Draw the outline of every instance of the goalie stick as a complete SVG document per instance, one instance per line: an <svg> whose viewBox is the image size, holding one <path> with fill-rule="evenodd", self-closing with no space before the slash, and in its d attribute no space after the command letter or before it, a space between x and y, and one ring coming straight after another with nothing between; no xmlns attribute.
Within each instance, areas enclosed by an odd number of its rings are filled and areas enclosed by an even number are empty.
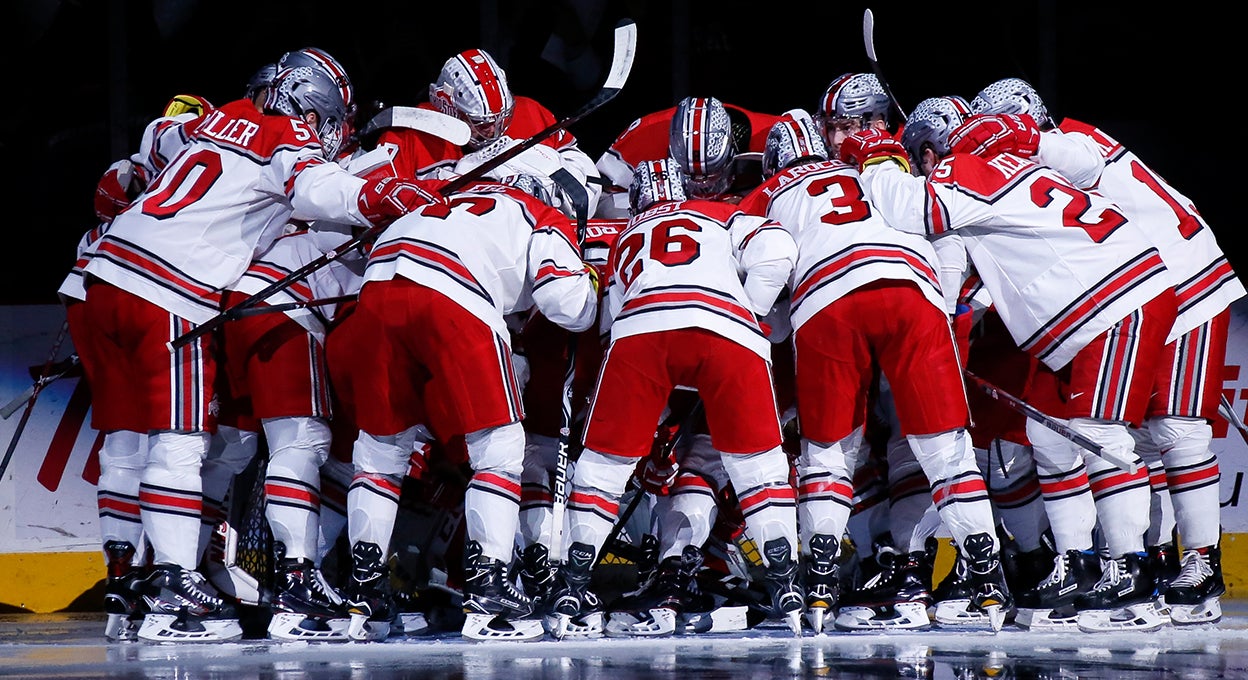
<svg viewBox="0 0 1248 680"><path fill-rule="evenodd" d="M1135 474L1139 465L1138 461L1108 455L1100 445L1070 427L1063 422L1046 414L1019 398L1003 390L968 370L964 370L964 375L991 397L1028 417L1128 473Z"/></svg>
<svg viewBox="0 0 1248 680"><path fill-rule="evenodd" d="M63 323L54 341L53 345L36 381L30 390L24 402L26 406L22 416L17 425L3 458L0 462L0 480L2 480L22 434L28 422L37 399L44 386L56 378L49 379L51 369L64 340L68 333L69 322L67 318ZM19 406L23 401L14 401ZM11 410L4 418L11 414Z"/></svg>
<svg viewBox="0 0 1248 680"><path fill-rule="evenodd" d="M906 112L901 106L883 75L882 70L878 62L874 44L874 20L872 10L868 8L864 10L863 23L863 37L865 49L873 71L892 104L900 114L903 122L909 119Z"/></svg>
<svg viewBox="0 0 1248 680"><path fill-rule="evenodd" d="M520 143L513 146L467 173L452 180L438 190L440 194L449 195L480 179L494 169L544 140L574 124L612 100L622 88L631 70L636 48L636 25L632 20L624 19L615 27L613 60L607 78L598 93L582 108L569 116L556 122ZM242 310L255 305L323 267L343 254L373 240L383 231L384 227L372 226L318 258L309 262L254 294L242 300L168 343L170 350L177 350L213 331L225 322L235 318Z"/></svg>
<svg viewBox="0 0 1248 680"><path fill-rule="evenodd" d="M471 129L466 123L458 118L431 109L403 106L392 106L381 111L368 122L360 132L360 137L365 138L379 133L386 128L404 128L425 132L446 140L457 146L467 144L471 135Z"/></svg>

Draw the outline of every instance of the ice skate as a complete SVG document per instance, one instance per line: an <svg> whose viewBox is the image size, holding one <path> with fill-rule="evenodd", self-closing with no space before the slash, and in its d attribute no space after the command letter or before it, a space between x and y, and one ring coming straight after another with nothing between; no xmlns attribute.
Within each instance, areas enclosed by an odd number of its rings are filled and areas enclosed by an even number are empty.
<svg viewBox="0 0 1248 680"><path fill-rule="evenodd" d="M797 583L798 567L791 544L784 538L777 538L766 542L763 547L763 553L767 561L763 581L764 585L771 597L772 617L784 620L795 635L800 636L804 598L801 590Z"/></svg>
<svg viewBox="0 0 1248 680"><path fill-rule="evenodd" d="M657 574L650 588L632 597L625 599L621 608L612 610L608 616L604 631L609 635L651 637L672 635L679 627L683 630L690 615L712 611L714 607L713 600L698 589L695 577L703 562L701 551L697 546L685 546L681 555L668 557L660 563Z"/></svg>
<svg viewBox="0 0 1248 680"><path fill-rule="evenodd" d="M960 620L968 618L982 622L982 615L969 612L971 594L975 591L969 577L969 569L967 560L955 543L954 548L956 552L954 566L932 593L933 603L932 617L936 623L943 625L958 625Z"/></svg>
<svg viewBox="0 0 1248 680"><path fill-rule="evenodd" d="M199 572L171 564L161 564L156 566L149 578L141 584L144 599L149 609L137 633L138 638L154 642L205 642L226 641L241 638L243 632L233 605L224 600Z"/></svg>
<svg viewBox="0 0 1248 680"><path fill-rule="evenodd" d="M281 559L278 566L276 593L271 606L273 614L267 629L270 637L279 640L332 641L347 641L350 621L345 602L324 579L322 573L308 559Z"/></svg>
<svg viewBox="0 0 1248 680"><path fill-rule="evenodd" d="M1218 622L1221 618L1220 596L1226 592L1220 562L1220 546L1211 546L1203 553L1191 548L1184 551L1178 576L1172 581L1164 592L1164 600L1169 608L1171 620L1177 625L1189 625Z"/></svg>
<svg viewBox="0 0 1248 680"><path fill-rule="evenodd" d="M1170 621L1157 610L1154 600L1153 580L1147 569L1146 556L1142 553L1129 553L1123 556L1104 562L1102 577L1091 591L1077 598L1074 603L1079 612L1077 619L1079 630L1086 632L1105 632L1130 630L1147 631L1156 630Z"/></svg>
<svg viewBox="0 0 1248 680"><path fill-rule="evenodd" d="M807 623L816 635L822 634L827 613L832 613L834 618L840 594L839 567L837 560L839 541L832 535L815 535L810 539L805 558L803 577L806 594L805 607Z"/></svg>
<svg viewBox="0 0 1248 680"><path fill-rule="evenodd" d="M136 551L132 544L126 541L107 541L104 547L108 562L108 574L105 587L104 608L107 618L105 629L105 638L112 641L132 641L137 639L137 634L144 617L142 606L143 602L140 590L142 583L141 572L131 565Z"/></svg>
<svg viewBox="0 0 1248 680"><path fill-rule="evenodd" d="M544 618L545 629L554 639L600 637L604 631L602 604L598 596L589 589L595 557L595 552L592 546L575 541L569 548L567 563L563 565L554 579L555 583L550 596L550 610Z"/></svg>
<svg viewBox="0 0 1248 680"><path fill-rule="evenodd" d="M479 542L470 540L464 548L464 566L465 576L463 610L466 617L460 632L466 638L480 641L491 640L531 641L542 638L545 634L542 620L524 618L533 613L533 603L527 596L520 592L506 576L506 568L502 561L484 556Z"/></svg>
<svg viewBox="0 0 1248 680"><path fill-rule="evenodd" d="M999 552L994 552L991 537L983 533L968 536L962 546L967 558L967 574L974 589L970 596L967 617L952 625L975 625L985 620L994 633L1000 631L1006 622L1014 613L1014 603L1007 584ZM972 621L971 616L983 616L980 621Z"/></svg>
<svg viewBox="0 0 1248 680"><path fill-rule="evenodd" d="M524 594L532 600L535 610L542 610L550 600L550 594L555 582L556 570L554 565L550 562L548 547L539 543L534 543L521 551L518 575Z"/></svg>
<svg viewBox="0 0 1248 680"><path fill-rule="evenodd" d="M389 568L383 561L381 548L376 544L362 541L354 544L352 551L352 569L346 588L346 606L350 620L347 632L348 639L359 641L385 640L391 634L391 624L394 617L394 603L390 585Z"/></svg>
<svg viewBox="0 0 1248 680"><path fill-rule="evenodd" d="M1073 603L1077 597L1092 590L1101 576L1099 557L1092 551L1069 550L1065 554L1055 557L1052 571L1033 588L1020 592L1017 597L1018 612L1014 622L1022 628L1039 631L1078 630L1077 613Z"/></svg>
<svg viewBox="0 0 1248 680"><path fill-rule="evenodd" d="M858 630L923 629L931 626L928 609L932 601L929 584L931 569L923 552L916 552L904 555L887 546L881 546L876 556L882 569L859 588L843 593L835 622L836 629L853 631Z"/></svg>

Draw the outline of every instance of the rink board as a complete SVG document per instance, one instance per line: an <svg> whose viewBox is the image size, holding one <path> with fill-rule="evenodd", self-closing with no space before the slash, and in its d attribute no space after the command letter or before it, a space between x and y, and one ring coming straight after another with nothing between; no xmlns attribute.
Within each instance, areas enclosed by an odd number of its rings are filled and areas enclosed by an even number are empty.
<svg viewBox="0 0 1248 680"><path fill-rule="evenodd" d="M95 492L99 473L97 453L102 437L90 427L89 395L80 379L65 379L50 384L37 400L0 481L0 572L9 578L0 579L0 611L15 609L41 613L65 610L98 586L104 572L100 551ZM1214 424L1213 447L1220 457L1223 537L1223 566L1230 597L1248 597L1248 491L1243 488L1248 465L1248 445L1237 430L1220 420ZM0 306L0 406L31 387L30 366L42 367L64 322L64 310L58 305ZM1242 418L1248 408L1248 309L1248 301L1241 300L1233 307L1223 392ZM19 409L7 419L0 420L0 443L8 449L26 409ZM948 569L952 552L945 545L936 564L938 576ZM63 359L73 352L72 342L66 338L55 359Z"/></svg>

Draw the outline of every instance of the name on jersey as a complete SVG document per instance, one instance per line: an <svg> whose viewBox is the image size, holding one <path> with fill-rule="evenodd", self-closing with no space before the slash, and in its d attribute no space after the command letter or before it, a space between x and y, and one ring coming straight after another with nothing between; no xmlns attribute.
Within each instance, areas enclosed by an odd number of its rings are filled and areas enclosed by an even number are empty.
<svg viewBox="0 0 1248 680"><path fill-rule="evenodd" d="M1030 162L1010 154L1000 154L988 160L988 164L1002 173L1005 179L1010 179L1026 168L1031 166Z"/></svg>
<svg viewBox="0 0 1248 680"><path fill-rule="evenodd" d="M200 128L199 132L207 137L228 143L246 147L260 128L259 124L242 118L229 118L219 110L212 113L204 125Z"/></svg>
<svg viewBox="0 0 1248 680"><path fill-rule="evenodd" d="M824 162L807 164L787 169L777 177L777 184L773 187L767 187L763 189L764 194L770 198L784 190L788 186L803 179L808 175L826 170L834 166L833 162Z"/></svg>

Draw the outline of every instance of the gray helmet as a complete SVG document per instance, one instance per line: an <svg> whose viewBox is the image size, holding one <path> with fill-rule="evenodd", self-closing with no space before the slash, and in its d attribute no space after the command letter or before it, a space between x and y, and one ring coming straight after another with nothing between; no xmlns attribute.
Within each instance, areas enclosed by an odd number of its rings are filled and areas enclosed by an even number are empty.
<svg viewBox="0 0 1248 680"><path fill-rule="evenodd" d="M331 78L339 89L349 117L354 115L356 107L353 85L345 70L339 62L324 50L313 47L305 47L282 55L277 64L277 71L283 71L289 68L305 66L319 69Z"/></svg>
<svg viewBox="0 0 1248 680"><path fill-rule="evenodd" d="M266 111L302 118L310 111L317 113L317 133L325 157L331 160L335 158L343 140L343 128L346 112L340 89L327 73L317 68L303 66L279 71L273 84L270 88L265 107Z"/></svg>
<svg viewBox="0 0 1248 680"><path fill-rule="evenodd" d="M429 86L429 101L442 113L459 118L468 124L471 130L470 148L480 148L504 135L509 127L515 104L514 96L510 90L505 72L485 50L473 49L456 54L445 62L436 81Z"/></svg>
<svg viewBox="0 0 1248 680"><path fill-rule="evenodd" d="M684 178L687 195L699 198L714 198L726 193L733 180L733 160L736 154L731 120L722 102L715 98L703 98L687 97L679 102L672 119L670 130L669 154L678 164Z"/></svg>
<svg viewBox="0 0 1248 680"><path fill-rule="evenodd" d="M245 92L245 97L254 101L258 95L262 93L272 85L277 73L277 67L276 63L270 63L263 66L254 73L250 78L247 84Z"/></svg>
<svg viewBox="0 0 1248 680"><path fill-rule="evenodd" d="M963 97L955 96L925 98L912 110L902 131L901 142L911 159L914 167L918 168L924 146L929 144L940 158L948 154L950 134L970 116L970 106Z"/></svg>
<svg viewBox="0 0 1248 680"><path fill-rule="evenodd" d="M629 198L630 214L635 215L660 202L687 200L684 174L679 165L672 158L640 162L635 168L629 190Z"/></svg>
<svg viewBox="0 0 1248 680"><path fill-rule="evenodd" d="M838 119L855 118L860 119L861 127L865 129L874 115L882 116L887 125L889 121L890 101L886 92L875 75L870 73L846 73L833 80L821 98L816 114L817 122L822 126L826 126Z"/></svg>
<svg viewBox="0 0 1248 680"><path fill-rule="evenodd" d="M1009 77L994 82L983 88L972 100L970 104L973 114L1029 114L1037 126L1043 129L1051 125L1049 114L1043 100L1030 84L1019 78Z"/></svg>
<svg viewBox="0 0 1248 680"><path fill-rule="evenodd" d="M769 177L799 161L828 160L828 154L823 139L816 130L812 120L807 114L794 117L786 116L772 126L766 139L762 160L762 172L764 177Z"/></svg>

